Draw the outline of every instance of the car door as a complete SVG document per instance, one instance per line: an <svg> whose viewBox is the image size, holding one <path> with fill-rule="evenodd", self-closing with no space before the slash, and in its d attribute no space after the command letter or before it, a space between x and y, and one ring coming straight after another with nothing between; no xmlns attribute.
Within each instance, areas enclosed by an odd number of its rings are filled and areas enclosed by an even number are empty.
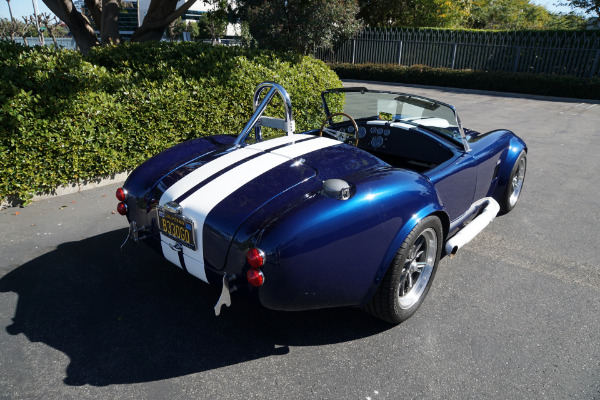
<svg viewBox="0 0 600 400"><path fill-rule="evenodd" d="M439 194L451 221L455 220L465 213L473 203L477 180L477 161L467 152L460 152L455 157L450 164L440 169L434 169L431 174L427 174L430 179L434 184Z"/></svg>

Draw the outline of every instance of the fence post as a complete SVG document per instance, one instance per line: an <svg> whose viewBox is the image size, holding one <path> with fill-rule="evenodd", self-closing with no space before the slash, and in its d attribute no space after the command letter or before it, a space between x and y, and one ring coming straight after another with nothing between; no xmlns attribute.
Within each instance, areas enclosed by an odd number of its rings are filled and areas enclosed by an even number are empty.
<svg viewBox="0 0 600 400"><path fill-rule="evenodd" d="M454 43L453 53L452 60L451 68L453 71L455 67L455 63L457 51L457 43Z"/></svg>
<svg viewBox="0 0 600 400"><path fill-rule="evenodd" d="M355 60L356 44L356 39L353 39L353 43L352 56L352 64L355 64Z"/></svg>
<svg viewBox="0 0 600 400"><path fill-rule="evenodd" d="M401 63L402 49L403 43L401 39L399 42L399 48L398 61L398 65L402 65Z"/></svg>
<svg viewBox="0 0 600 400"><path fill-rule="evenodd" d="M516 73L517 71L520 59L521 50L521 46L517 46L516 48L517 52L514 65L513 68L513 73Z"/></svg>
<svg viewBox="0 0 600 400"><path fill-rule="evenodd" d="M595 73L596 73L598 67L600 56L600 50L597 50L595 56L594 61L592 67L590 71L589 78L593 78ZM600 71L598 71L598 75L600 76Z"/></svg>

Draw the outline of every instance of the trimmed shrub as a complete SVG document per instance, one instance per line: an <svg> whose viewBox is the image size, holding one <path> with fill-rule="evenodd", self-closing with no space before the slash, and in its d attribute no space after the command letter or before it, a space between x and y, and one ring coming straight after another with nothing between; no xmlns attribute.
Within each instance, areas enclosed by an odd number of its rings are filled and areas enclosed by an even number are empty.
<svg viewBox="0 0 600 400"><path fill-rule="evenodd" d="M392 64L329 64L341 79L353 79L439 86L507 92L551 96L568 97L586 99L600 99L600 78L589 79L567 76L519 73L490 72L466 70L455 70L417 65L409 67Z"/></svg>
<svg viewBox="0 0 600 400"><path fill-rule="evenodd" d="M313 128L323 119L320 92L326 88L342 86L340 80L324 63L311 57L192 43L131 43L115 47L94 48L88 57L82 57L78 52L41 47L31 48L0 41L0 71L4 79L0 84L0 199L11 196L29 200L35 192L50 192L58 186L108 175L133 168L151 156L177 143L201 136L226 133L238 134L252 113L252 98L256 85L263 81L274 81L283 85L290 94L298 131ZM271 114L283 116L282 107L272 109Z"/></svg>

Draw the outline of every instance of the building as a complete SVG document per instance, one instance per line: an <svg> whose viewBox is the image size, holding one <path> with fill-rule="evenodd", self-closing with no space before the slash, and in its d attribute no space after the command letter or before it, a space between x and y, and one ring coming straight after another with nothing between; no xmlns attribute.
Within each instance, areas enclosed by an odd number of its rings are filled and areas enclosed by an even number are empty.
<svg viewBox="0 0 600 400"><path fill-rule="evenodd" d="M141 25L148 11L151 0L126 1L122 1L122 7L119 16L119 29L122 39L127 40L131 37L135 29ZM210 10L210 7L201 0L197 0L186 13L182 15L182 20L187 21L198 21L201 15ZM89 17L89 14L83 0L73 0L74 6L80 11ZM235 25L229 24L227 28L227 36L236 36L236 30ZM177 7L182 6L186 0L178 0Z"/></svg>

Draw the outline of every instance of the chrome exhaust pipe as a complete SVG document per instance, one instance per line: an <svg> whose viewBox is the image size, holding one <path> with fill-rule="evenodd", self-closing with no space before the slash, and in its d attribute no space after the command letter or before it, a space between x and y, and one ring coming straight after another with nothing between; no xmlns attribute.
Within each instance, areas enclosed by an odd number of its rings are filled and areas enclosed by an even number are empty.
<svg viewBox="0 0 600 400"><path fill-rule="evenodd" d="M454 236L446 242L445 247L446 254L448 254L452 259L458 250L469 242L476 236L495 218L499 211L500 207L497 201L490 197L486 197L473 204L474 208L481 205L485 207L481 214L474 219Z"/></svg>

